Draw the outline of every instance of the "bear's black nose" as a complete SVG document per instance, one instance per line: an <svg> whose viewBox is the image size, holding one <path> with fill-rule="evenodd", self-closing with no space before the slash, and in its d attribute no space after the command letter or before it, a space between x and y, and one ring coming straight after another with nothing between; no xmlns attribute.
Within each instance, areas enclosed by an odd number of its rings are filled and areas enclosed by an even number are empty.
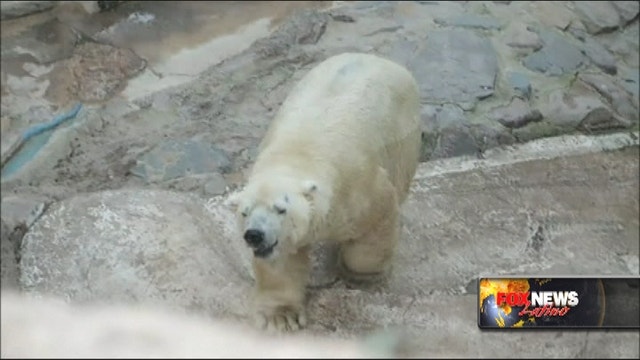
<svg viewBox="0 0 640 360"><path fill-rule="evenodd" d="M257 247L261 245L264 240L264 232L260 230L254 229L250 229L245 232L244 237L244 238L249 245L253 247Z"/></svg>

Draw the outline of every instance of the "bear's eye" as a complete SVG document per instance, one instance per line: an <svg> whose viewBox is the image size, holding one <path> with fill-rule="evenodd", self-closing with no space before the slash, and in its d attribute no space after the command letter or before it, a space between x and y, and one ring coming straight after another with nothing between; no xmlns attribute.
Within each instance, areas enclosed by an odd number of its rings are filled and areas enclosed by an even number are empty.
<svg viewBox="0 0 640 360"><path fill-rule="evenodd" d="M241 214L243 217L247 217L248 215L248 209L244 209L241 213Z"/></svg>
<svg viewBox="0 0 640 360"><path fill-rule="evenodd" d="M275 209L277 213L281 215L286 213L286 208L281 207L276 205L274 205L274 209Z"/></svg>

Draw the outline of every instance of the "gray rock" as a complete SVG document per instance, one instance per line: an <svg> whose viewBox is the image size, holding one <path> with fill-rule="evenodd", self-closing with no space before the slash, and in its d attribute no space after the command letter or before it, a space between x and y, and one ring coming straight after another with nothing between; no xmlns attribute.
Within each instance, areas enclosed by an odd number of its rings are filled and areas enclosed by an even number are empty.
<svg viewBox="0 0 640 360"><path fill-rule="evenodd" d="M140 107L131 102L127 99L123 97L116 97L107 102L106 101L104 108L102 109L103 113L102 117L116 119L121 119L135 111L139 111L141 107ZM163 113L169 112L171 109L171 105L168 99L165 98L163 104L155 103L154 109L157 113L153 115L160 115Z"/></svg>
<svg viewBox="0 0 640 360"><path fill-rule="evenodd" d="M550 76L557 76L575 71L586 61L580 49L564 37L552 31L541 31L540 35L544 44L543 48L525 58L523 62L524 66L531 70L543 73Z"/></svg>
<svg viewBox="0 0 640 360"><path fill-rule="evenodd" d="M421 141L421 149L419 161L422 162L426 162L432 159L438 140L439 133L433 132L427 132L423 131Z"/></svg>
<svg viewBox="0 0 640 360"><path fill-rule="evenodd" d="M493 147L514 143L515 139L509 134L509 130L499 125L495 126L471 123L461 107L451 104L441 105L424 105L421 112L423 139L421 161L426 161L434 159L463 155L474 155Z"/></svg>
<svg viewBox="0 0 640 360"><path fill-rule="evenodd" d="M380 11L385 14L389 10L393 10L395 6L396 1L359 1L353 4L354 9L362 10L371 11L375 13L376 11ZM432 1L428 3L433 3Z"/></svg>
<svg viewBox="0 0 640 360"><path fill-rule="evenodd" d="M73 53L74 47L79 40L79 36L69 25L65 24L54 18L32 27L22 32L15 36L4 38L1 46L3 60L14 58L24 57L26 51L33 58L35 63L42 64L49 64L64 59L69 58Z"/></svg>
<svg viewBox="0 0 640 360"><path fill-rule="evenodd" d="M204 174L189 175L166 181L160 185L165 189L174 190L186 192L203 193L210 196L223 194L225 191L226 183L223 177L217 173L208 173ZM210 193L206 193L208 189Z"/></svg>
<svg viewBox="0 0 640 360"><path fill-rule="evenodd" d="M220 171L224 173L230 170L231 163L226 153L215 146L203 141L190 139L185 141L169 140L161 143L138 159L136 166L132 170L133 174L142 178L149 182L155 182L171 180L190 175L196 175Z"/></svg>
<svg viewBox="0 0 640 360"><path fill-rule="evenodd" d="M344 14L340 14L330 13L330 16L332 20L339 22L352 23L356 22L356 20L352 17L348 15Z"/></svg>
<svg viewBox="0 0 640 360"><path fill-rule="evenodd" d="M7 20L29 15L45 11L51 9L55 6L56 1L2 1L0 7L0 20Z"/></svg>
<svg viewBox="0 0 640 360"><path fill-rule="evenodd" d="M538 139L552 137L557 137L569 133L576 132L575 127L570 127L559 125L553 120L543 120L539 122L534 122L524 127L512 129L511 134L518 143L527 143Z"/></svg>
<svg viewBox="0 0 640 360"><path fill-rule="evenodd" d="M47 90L46 96L55 99L78 99L84 102L100 102L108 100L124 88L130 78L140 73L146 66L146 61L138 56L132 50L117 48L109 45L94 43L84 43L75 48L74 54L71 58L57 64L50 75L52 85Z"/></svg>
<svg viewBox="0 0 640 360"><path fill-rule="evenodd" d="M466 110L472 109L478 100L491 96L494 92L494 85L498 67L498 63L495 51L490 41L486 38L480 36L469 30L451 29L431 32L428 36L425 46L417 51L416 55L410 63L409 68L416 77L421 88L422 102L427 103L457 103Z"/></svg>
<svg viewBox="0 0 640 360"><path fill-rule="evenodd" d="M290 48L299 44L314 44L318 42L324 33L330 18L329 14L311 10L304 10L291 17L283 24L270 36L256 41L253 45L259 55L264 58L286 55Z"/></svg>
<svg viewBox="0 0 640 360"><path fill-rule="evenodd" d="M20 226L30 227L41 215L49 199L43 196L21 194L19 195L6 195L2 197L1 206L2 219L11 229Z"/></svg>
<svg viewBox="0 0 640 360"><path fill-rule="evenodd" d="M83 46L79 46L76 51L74 56L68 65L72 70L76 78L78 85L78 95L80 99L86 102L103 101L112 97L116 92L124 87L128 79L140 73L146 66L146 61L142 59L129 49L124 49L116 48L106 45L87 44Z"/></svg>
<svg viewBox="0 0 640 360"><path fill-rule="evenodd" d="M422 127L423 131L436 132L445 128L461 125L466 125L468 122L463 110L458 106L451 104L444 104L442 105L424 105L421 110Z"/></svg>
<svg viewBox="0 0 640 360"><path fill-rule="evenodd" d="M572 88L568 90L556 90L551 92L541 108L545 120L554 125L567 129L574 129L581 128L589 130L594 130L625 127L628 126L627 122L614 114L607 104L602 101L598 95L591 87L587 86L580 82L576 82Z"/></svg>
<svg viewBox="0 0 640 360"><path fill-rule="evenodd" d="M542 115L539 110L531 108L528 102L517 97L512 100L510 104L506 106L494 109L488 114L491 118L497 121L504 126L510 128L520 128L532 122L542 121Z"/></svg>
<svg viewBox="0 0 640 360"><path fill-rule="evenodd" d="M22 194L20 195L6 195L2 197L2 201L1 212L2 216L1 221L2 228L1 239L2 257L0 262L2 274L1 285L3 289L10 288L19 288L19 269L18 262L20 258L20 248L23 236L26 232L43 213L46 208L44 197Z"/></svg>
<svg viewBox="0 0 640 360"><path fill-rule="evenodd" d="M511 133L512 130L499 125L495 126L493 124L489 125L479 124L470 124L469 129L470 133L474 138L480 152L484 152L490 149L506 145L511 145L516 143L516 139Z"/></svg>
<svg viewBox="0 0 640 360"><path fill-rule="evenodd" d="M17 260L18 249L12 235L14 230L5 223L4 219L0 219L1 224L0 235L0 284L3 294L6 289L14 288L13 289L18 288L19 270Z"/></svg>
<svg viewBox="0 0 640 360"><path fill-rule="evenodd" d="M60 109L58 113L54 112L52 108L43 104L33 104L25 103L24 106L17 106L13 108L8 105L7 102L3 102L2 109L2 116L7 117L10 121L5 126L2 133L3 140L4 142L5 136L13 132L21 133L35 124L40 124L49 122L57 115L67 110ZM3 147L8 144L3 143Z"/></svg>
<svg viewBox="0 0 640 360"><path fill-rule="evenodd" d="M590 34L598 34L613 31L619 27L621 20L616 8L612 5L610 1L590 1L586 2L580 1L575 1L575 8L580 15L583 23Z"/></svg>
<svg viewBox="0 0 640 360"><path fill-rule="evenodd" d="M579 75L579 79L593 88L598 91L599 94L605 98L615 111L625 119L631 121L637 121L638 117L638 113L637 104L634 104L632 95L626 91L623 87L619 85L619 81L615 78L604 74L592 74L584 73Z"/></svg>
<svg viewBox="0 0 640 360"><path fill-rule="evenodd" d="M603 107L595 108L587 114L578 126L578 129L591 133L592 132L620 129L624 129L629 127L632 125L631 121L626 120L613 113L610 109Z"/></svg>
<svg viewBox="0 0 640 360"><path fill-rule="evenodd" d="M595 40L591 38L586 38L585 43L583 48L583 52L587 58L589 58L592 62L606 73L614 75L617 73L617 69L616 60L612 54L603 46Z"/></svg>
<svg viewBox="0 0 640 360"><path fill-rule="evenodd" d="M221 174L215 173L210 175L210 176L206 183L204 184L203 189L204 194L210 196L221 195L225 193L227 186L227 182Z"/></svg>
<svg viewBox="0 0 640 360"><path fill-rule="evenodd" d="M196 174L198 175L187 175L185 176L167 180L166 182L162 183L162 188L165 189L181 191L188 192L194 192L202 188L202 187L206 181L206 175ZM133 173L136 174L137 170Z"/></svg>
<svg viewBox="0 0 640 360"><path fill-rule="evenodd" d="M622 25L624 25L637 17L640 10L640 5L638 1L611 1L611 3L615 9L616 9L622 20Z"/></svg>
<svg viewBox="0 0 640 360"><path fill-rule="evenodd" d="M640 70L637 68L633 69L626 69L619 74L619 76L622 80L622 85L628 92L632 94L636 108L638 107L638 102L640 95Z"/></svg>
<svg viewBox="0 0 640 360"><path fill-rule="evenodd" d="M511 89L514 90L517 95L522 97L525 99L530 99L532 91L532 87L529 79L527 75L517 72L510 72L508 75L508 82Z"/></svg>
<svg viewBox="0 0 640 360"><path fill-rule="evenodd" d="M618 67L625 65L634 68L640 67L640 44L637 39L640 38L640 22L636 21L627 26L624 30L609 34L605 34L598 36L598 41L608 49L612 53L616 55L616 57L620 62Z"/></svg>
<svg viewBox="0 0 640 360"><path fill-rule="evenodd" d="M77 301L120 302L139 301L202 312L215 316L229 316L244 313L245 293L250 284L249 261L251 255L240 239L234 242L230 232L234 215L230 212L209 213L206 203L196 197L167 191L155 191L140 189L118 190L76 196L52 205L50 209L27 233L22 241L21 276L20 281L24 291L39 294L47 293ZM225 299L238 299L231 305Z"/></svg>
<svg viewBox="0 0 640 360"><path fill-rule="evenodd" d="M538 1L531 3L531 9L541 23L549 27L554 27L563 31L573 22L575 18L574 11L569 10L566 6L566 2L552 1Z"/></svg>
<svg viewBox="0 0 640 360"><path fill-rule="evenodd" d="M504 41L508 46L519 49L532 50L537 50L542 47L542 43L538 35L534 32L529 30L526 24L521 22L513 22L504 30Z"/></svg>
<svg viewBox="0 0 640 360"><path fill-rule="evenodd" d="M445 158L467 155L477 155L480 148L467 126L453 126L440 130L435 148L431 156L431 159Z"/></svg>
<svg viewBox="0 0 640 360"><path fill-rule="evenodd" d="M398 31L399 30L403 29L403 25L395 25L391 26L381 27L373 31L363 35L367 37L368 37L380 34L387 33L393 33Z"/></svg>
<svg viewBox="0 0 640 360"><path fill-rule="evenodd" d="M581 22L572 22L566 30L569 33L577 39L583 42L590 36Z"/></svg>
<svg viewBox="0 0 640 360"><path fill-rule="evenodd" d="M383 56L395 62L404 66L409 66L412 59L414 59L416 52L419 47L417 43L401 37L394 41L390 43L386 44L380 49Z"/></svg>
<svg viewBox="0 0 640 360"><path fill-rule="evenodd" d="M248 147L242 150L234 156L234 161L244 163L253 163L256 159L259 154L259 143L257 142L253 144Z"/></svg>
<svg viewBox="0 0 640 360"><path fill-rule="evenodd" d="M466 14L451 18L438 18L434 19L435 23L440 25L461 27L465 28L469 28L487 30L500 30L502 27L501 23L495 19L491 17L471 14Z"/></svg>

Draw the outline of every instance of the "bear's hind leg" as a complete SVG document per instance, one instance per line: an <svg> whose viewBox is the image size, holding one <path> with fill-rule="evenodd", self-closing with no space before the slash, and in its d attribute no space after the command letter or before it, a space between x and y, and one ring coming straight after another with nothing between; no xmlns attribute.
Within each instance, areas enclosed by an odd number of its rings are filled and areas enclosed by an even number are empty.
<svg viewBox="0 0 640 360"><path fill-rule="evenodd" d="M376 195L372 200L371 212L378 215L363 226L369 229L362 237L350 240L341 245L339 260L339 270L346 279L357 282L375 282L381 280L388 271L398 242L398 218L399 210L395 189L389 181L383 169L377 179L378 183Z"/></svg>
<svg viewBox="0 0 640 360"><path fill-rule="evenodd" d="M383 220L385 221L362 238L349 241L341 245L339 265L341 274L348 280L359 282L373 282L381 280L388 271L390 267L392 259L398 239L397 232L396 222L393 217Z"/></svg>

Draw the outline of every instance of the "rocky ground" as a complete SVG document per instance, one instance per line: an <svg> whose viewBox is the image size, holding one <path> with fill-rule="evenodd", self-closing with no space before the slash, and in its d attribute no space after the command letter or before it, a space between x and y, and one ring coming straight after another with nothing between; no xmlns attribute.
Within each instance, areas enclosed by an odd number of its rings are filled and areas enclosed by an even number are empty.
<svg viewBox="0 0 640 360"><path fill-rule="evenodd" d="M246 253L232 233L230 216L218 201L242 183L270 119L294 83L324 58L350 50L383 55L409 67L419 82L422 94L423 162L403 214L403 241L396 270L385 289L348 289L336 281L321 260L331 260L331 251L321 250L310 301L313 322L307 332L343 338L385 327L400 327L410 335L405 353L420 356L522 356L638 357L638 333L592 333L548 332L535 335L545 347L533 349L522 343L524 336L480 332L476 325L474 279L481 274L638 274L638 216L639 2L280 2L123 2L110 11L99 12L87 6L42 1L21 12L3 1L1 29L2 163L2 285L39 293L51 293L74 300L150 301L211 316L243 320L244 303L226 301L241 298L252 280L244 266ZM77 104L83 105L76 117L30 138L16 151L25 131L70 111Z"/></svg>

